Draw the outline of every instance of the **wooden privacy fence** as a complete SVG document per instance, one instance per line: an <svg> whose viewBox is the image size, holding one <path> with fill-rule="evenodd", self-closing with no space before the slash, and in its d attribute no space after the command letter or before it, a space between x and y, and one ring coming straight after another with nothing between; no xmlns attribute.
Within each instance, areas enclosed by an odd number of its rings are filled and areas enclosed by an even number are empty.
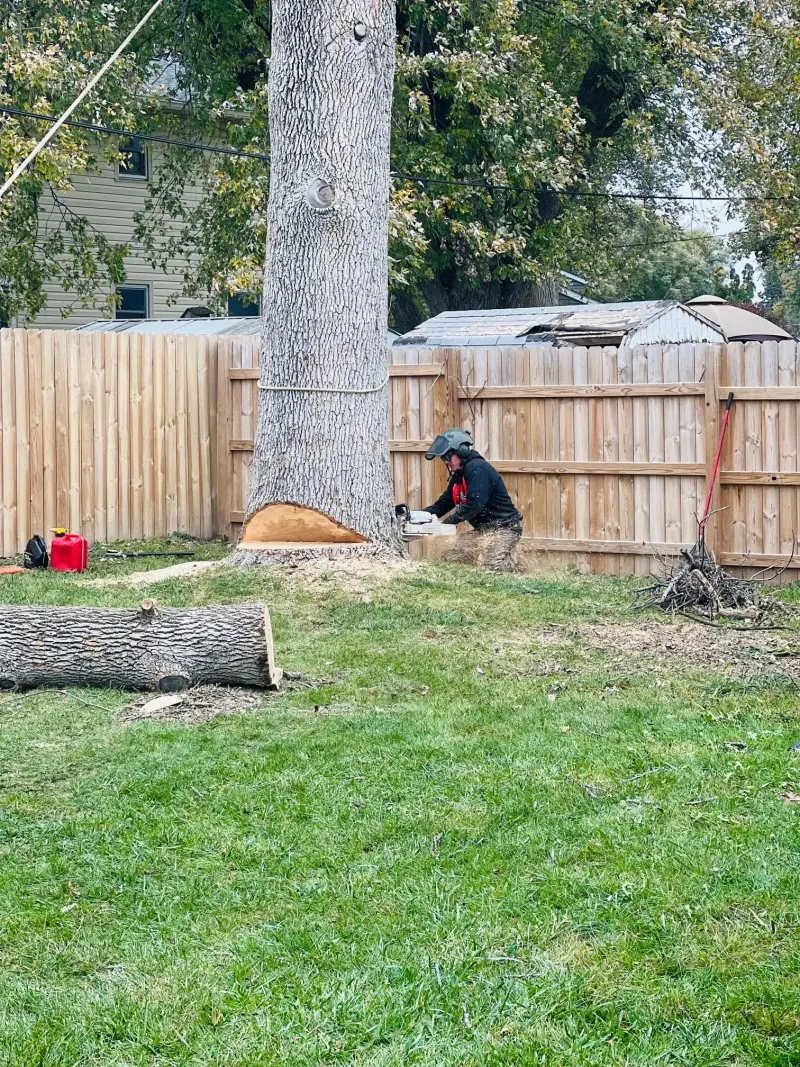
<svg viewBox="0 0 800 1067"><path fill-rule="evenodd" d="M390 448L396 498L417 507L429 502L444 488L443 465L424 461L426 446L439 431L456 424L472 429L478 449L501 470L525 520L526 548L550 564L624 575L650 571L654 552L671 553L694 542L717 439L722 405L730 388L736 395L726 446L709 539L727 566L756 567L789 561L800 526L798 347L789 343L588 348L391 349L389 357ZM246 506L258 403L258 347L252 338L0 330L0 498L2 502L2 555L18 552L32 533L65 524L94 540L164 536L177 531L200 537L238 534Z"/></svg>

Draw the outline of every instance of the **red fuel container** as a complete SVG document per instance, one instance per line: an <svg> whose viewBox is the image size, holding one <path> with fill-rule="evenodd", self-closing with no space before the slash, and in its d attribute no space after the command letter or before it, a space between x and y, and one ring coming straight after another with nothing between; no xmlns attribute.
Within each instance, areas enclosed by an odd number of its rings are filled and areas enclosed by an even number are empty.
<svg viewBox="0 0 800 1067"><path fill-rule="evenodd" d="M50 568L65 572L82 572L88 569L88 542L81 535L65 533L67 534L56 534L51 543L50 562Z"/></svg>

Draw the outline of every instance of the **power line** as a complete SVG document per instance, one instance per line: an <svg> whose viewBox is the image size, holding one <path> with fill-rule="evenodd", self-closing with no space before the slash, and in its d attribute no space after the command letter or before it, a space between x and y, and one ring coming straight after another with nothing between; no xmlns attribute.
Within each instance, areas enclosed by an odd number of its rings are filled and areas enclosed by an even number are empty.
<svg viewBox="0 0 800 1067"><path fill-rule="evenodd" d="M227 147L210 145L182 140L151 134L140 133L128 130L111 128L106 126L73 120L65 122L61 125L85 129L89 131L122 138L156 143L219 154L243 157L269 162L270 158L267 154L255 153ZM42 121L56 122L52 116L4 106L0 106L0 113Z"/></svg>
<svg viewBox="0 0 800 1067"><path fill-rule="evenodd" d="M0 200L14 184L17 179L35 159L88 95L93 88L116 61L128 45L161 5L164 0L156 0L153 4L100 68L89 80L77 96L46 133L25 158L18 165L0 188Z"/></svg>
<svg viewBox="0 0 800 1067"><path fill-rule="evenodd" d="M561 190L558 195L570 198L585 199L599 199L615 201L638 200L642 201L711 203L746 202L800 202L800 195L738 195L718 196L623 192L607 192L584 190ZM73 120L60 122L59 124L126 139L135 139L210 153L270 162L269 154L182 140ZM510 192L537 197L539 190L527 187L491 182L484 179L459 179L407 174L403 172L391 172L394 179L422 185L433 185L464 188L485 189L491 192ZM0 105L0 113L53 123L60 121L51 116Z"/></svg>

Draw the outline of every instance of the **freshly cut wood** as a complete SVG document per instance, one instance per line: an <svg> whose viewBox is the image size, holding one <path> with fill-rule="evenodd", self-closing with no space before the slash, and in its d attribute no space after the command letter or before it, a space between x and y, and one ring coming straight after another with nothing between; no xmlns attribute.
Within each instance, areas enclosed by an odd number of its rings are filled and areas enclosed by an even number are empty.
<svg viewBox="0 0 800 1067"><path fill-rule="evenodd" d="M271 504L257 512L248 520L243 533L241 547L245 548L252 543L277 542L319 542L327 544L363 543L366 539L315 509L291 504Z"/></svg>
<svg viewBox="0 0 800 1067"><path fill-rule="evenodd" d="M158 607L146 600L139 609L67 608L0 606L0 690L22 690L42 686L110 686L126 689L173 692L204 683L278 689L283 673L275 664L269 611L261 605L217 606L189 610Z"/></svg>

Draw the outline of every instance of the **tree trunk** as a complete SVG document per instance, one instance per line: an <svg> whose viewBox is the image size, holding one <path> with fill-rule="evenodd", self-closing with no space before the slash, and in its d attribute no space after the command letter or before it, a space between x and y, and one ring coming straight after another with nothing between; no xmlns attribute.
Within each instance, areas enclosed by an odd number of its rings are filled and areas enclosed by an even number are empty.
<svg viewBox="0 0 800 1067"><path fill-rule="evenodd" d="M199 683L278 688L283 673L275 666L269 613L261 605L221 606L190 610L158 609L148 600L138 609L63 608L0 606L0 690L25 689L40 686L112 686L124 689L174 691Z"/></svg>
<svg viewBox="0 0 800 1067"><path fill-rule="evenodd" d="M389 140L394 68L394 0L274 0L269 85L271 172L265 276L261 390L248 518L271 504L293 504L323 514L364 540L399 548L389 467L387 367ZM295 541L289 521L276 540ZM246 523L242 545L249 541Z"/></svg>

